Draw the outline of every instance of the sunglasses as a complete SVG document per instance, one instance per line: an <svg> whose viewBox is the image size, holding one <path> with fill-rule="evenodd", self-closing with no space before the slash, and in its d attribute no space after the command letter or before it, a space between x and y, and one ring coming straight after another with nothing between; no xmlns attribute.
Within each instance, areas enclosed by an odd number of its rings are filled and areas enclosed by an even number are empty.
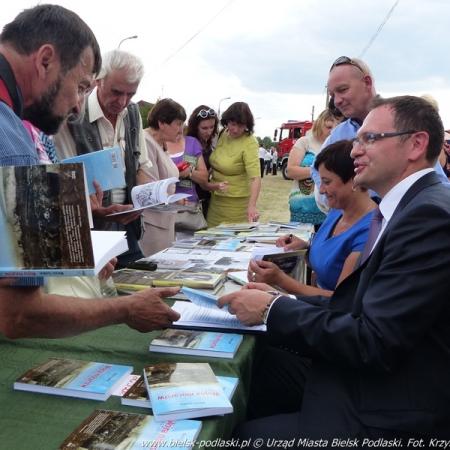
<svg viewBox="0 0 450 450"><path fill-rule="evenodd" d="M205 119L209 117L216 117L216 113L213 109L209 108L211 109L202 109L198 112L197 117L199 117Z"/></svg>
<svg viewBox="0 0 450 450"><path fill-rule="evenodd" d="M346 56L341 56L335 60L330 68L330 72L335 67L342 65L351 65L357 68L365 75L366 75L366 73L360 65L356 62L350 58Z"/></svg>

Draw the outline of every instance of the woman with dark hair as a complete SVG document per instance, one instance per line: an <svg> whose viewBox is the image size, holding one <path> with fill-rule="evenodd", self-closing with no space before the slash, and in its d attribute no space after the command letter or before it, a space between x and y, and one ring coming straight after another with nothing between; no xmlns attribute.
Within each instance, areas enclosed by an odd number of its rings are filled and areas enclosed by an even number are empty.
<svg viewBox="0 0 450 450"><path fill-rule="evenodd" d="M187 135L195 138L201 143L203 158L209 174L211 167L209 161L210 156L214 148L217 137L219 120L215 110L205 105L200 105L194 109L188 120ZM206 218L211 195L210 192L217 190L222 191L226 190L227 185L226 181L219 183L211 183L209 182L203 185L197 184L196 186L198 196L202 203L203 212Z"/></svg>
<svg viewBox="0 0 450 450"><path fill-rule="evenodd" d="M184 108L172 99L162 99L155 104L148 114L147 118L148 128L144 129L146 146L149 159L152 163L152 167L145 170L152 181L179 176L179 171L166 151L166 142L175 142L183 135L183 126L186 119L186 114ZM170 246L175 239L175 221L176 215L171 212L157 212L146 209L143 213L144 232L140 244L144 256L148 256Z"/></svg>
<svg viewBox="0 0 450 450"><path fill-rule="evenodd" d="M350 155L353 145L352 141L343 140L328 146L317 155L314 165L319 172L321 179L320 193L326 196L331 210L310 244L296 237L286 236L279 239L276 244L290 250L309 248L308 263L316 275L317 287L309 286L298 282L280 270L275 264L264 261L251 261L249 267L249 279L278 286L288 292L303 295L322 295L331 296L336 286L354 270L368 236L368 232L373 210L377 205L370 197L367 190L353 186L354 170L353 160ZM271 286L263 285L265 290L272 290Z"/></svg>
<svg viewBox="0 0 450 450"><path fill-rule="evenodd" d="M226 191L218 190L212 192L210 205L207 217L208 227L216 226L223 222L234 223L258 221L259 215L256 206L261 186L261 181L257 139L253 136L254 124L254 118L247 103L241 102L235 102L222 114L221 123L225 128L218 140L216 148L209 157L212 170L211 183L229 182Z"/></svg>

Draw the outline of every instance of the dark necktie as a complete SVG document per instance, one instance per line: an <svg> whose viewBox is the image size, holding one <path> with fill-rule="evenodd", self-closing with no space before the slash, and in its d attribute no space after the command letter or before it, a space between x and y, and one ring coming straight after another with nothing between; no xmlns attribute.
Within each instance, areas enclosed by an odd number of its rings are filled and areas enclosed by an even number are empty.
<svg viewBox="0 0 450 450"><path fill-rule="evenodd" d="M370 255L373 247L381 230L382 224L383 216L378 206L373 212L373 214L369 228L368 238L362 253L360 260L360 266L364 263Z"/></svg>

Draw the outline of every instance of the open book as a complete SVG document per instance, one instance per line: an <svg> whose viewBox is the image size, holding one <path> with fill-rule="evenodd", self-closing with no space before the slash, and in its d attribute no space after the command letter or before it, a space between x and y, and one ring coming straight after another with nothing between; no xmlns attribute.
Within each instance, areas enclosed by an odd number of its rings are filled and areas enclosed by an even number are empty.
<svg viewBox="0 0 450 450"><path fill-rule="evenodd" d="M162 205L168 205L189 197L190 197L190 194L181 193L169 194L169 188L180 180L175 177L165 179L156 181L133 187L131 195L134 208L130 210L110 214L110 216L117 215L142 210L148 208L153 208ZM158 208L160 211L162 208Z"/></svg>
<svg viewBox="0 0 450 450"><path fill-rule="evenodd" d="M122 152L119 147L111 147L105 149L92 152L64 159L61 163L83 163L84 165L89 193L94 195L95 191L93 183L94 179L99 184L104 192L116 188L121 188L126 185L124 171Z"/></svg>
<svg viewBox="0 0 450 450"><path fill-rule="evenodd" d="M0 167L0 232L2 239L2 247L0 253L0 276L17 277L52 276L76 276L97 274L108 260L124 252L128 248L124 232L103 231L91 232L92 218L83 165L79 164L63 164L9 167Z"/></svg>

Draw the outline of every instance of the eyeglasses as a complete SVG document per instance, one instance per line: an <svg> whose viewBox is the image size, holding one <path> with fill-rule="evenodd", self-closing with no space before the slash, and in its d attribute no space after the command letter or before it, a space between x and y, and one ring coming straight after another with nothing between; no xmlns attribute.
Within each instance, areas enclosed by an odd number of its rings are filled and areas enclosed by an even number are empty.
<svg viewBox="0 0 450 450"><path fill-rule="evenodd" d="M353 147L357 144L362 146L366 146L371 145L375 142L382 139L400 136L405 135L412 134L418 132L415 130L410 130L406 131L396 132L391 132L373 133L369 132L363 133L355 138L353 141Z"/></svg>
<svg viewBox="0 0 450 450"><path fill-rule="evenodd" d="M341 56L335 60L330 68L330 72L335 67L342 65L351 65L357 68L365 75L366 75L366 73L363 69L357 62L346 56Z"/></svg>
<svg viewBox="0 0 450 450"><path fill-rule="evenodd" d="M201 117L201 118L205 119L209 117L216 117L216 112L211 108L209 109L202 109L198 112L197 117Z"/></svg>

